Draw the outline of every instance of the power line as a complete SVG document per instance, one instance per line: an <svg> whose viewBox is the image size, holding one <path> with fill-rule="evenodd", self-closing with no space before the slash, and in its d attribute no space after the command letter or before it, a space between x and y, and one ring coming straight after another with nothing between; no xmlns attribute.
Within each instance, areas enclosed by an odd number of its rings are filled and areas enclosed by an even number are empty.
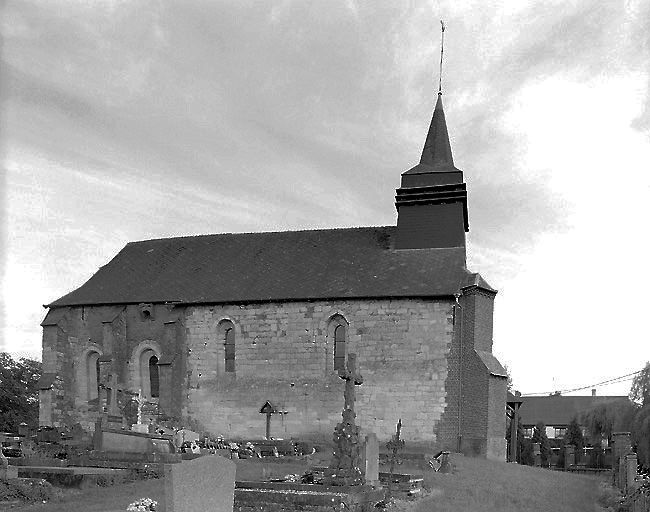
<svg viewBox="0 0 650 512"><path fill-rule="evenodd" d="M610 379L593 384L571 389L567 389L556 391L541 392L527 393L522 394L522 396L549 395L557 393L561 394L584 390L595 387L601 385L623 382L628 380L632 380L634 376L642 372L644 370L639 370L634 372Z"/></svg>

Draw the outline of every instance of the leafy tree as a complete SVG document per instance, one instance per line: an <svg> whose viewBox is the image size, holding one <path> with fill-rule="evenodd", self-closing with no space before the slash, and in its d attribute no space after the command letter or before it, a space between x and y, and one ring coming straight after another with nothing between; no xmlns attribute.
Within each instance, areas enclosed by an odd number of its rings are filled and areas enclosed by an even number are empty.
<svg viewBox="0 0 650 512"><path fill-rule="evenodd" d="M638 406L631 429L633 442L636 446L636 451L640 464L646 468L650 468L650 363L646 363L644 369L634 378L629 396Z"/></svg>
<svg viewBox="0 0 650 512"><path fill-rule="evenodd" d="M576 451L582 449L584 446L584 439L581 428L578 423L577 418L574 417L571 421L567 427L566 432L564 438L564 444L570 444L575 445Z"/></svg>
<svg viewBox="0 0 650 512"><path fill-rule="evenodd" d="M42 373L42 363L25 357L15 361L10 354L0 351L0 431L17 432L19 424L24 422L34 429L38 426L39 398L38 381Z"/></svg>
<svg viewBox="0 0 650 512"><path fill-rule="evenodd" d="M643 370L637 375L635 377L632 384L629 396L632 401L643 407L650 405L650 362L647 362Z"/></svg>
<svg viewBox="0 0 650 512"><path fill-rule="evenodd" d="M602 438L611 439L612 432L623 431L631 431L637 411L637 407L632 402L625 400L620 401L605 403L599 405L581 415L581 423L586 427L589 432L590 441L592 445L598 444Z"/></svg>
<svg viewBox="0 0 650 512"><path fill-rule="evenodd" d="M546 466L550 465L551 460L552 452L549 440L546 434L546 425L542 422L538 422L533 431L531 442L534 443L539 443L540 445L541 460L542 466Z"/></svg>

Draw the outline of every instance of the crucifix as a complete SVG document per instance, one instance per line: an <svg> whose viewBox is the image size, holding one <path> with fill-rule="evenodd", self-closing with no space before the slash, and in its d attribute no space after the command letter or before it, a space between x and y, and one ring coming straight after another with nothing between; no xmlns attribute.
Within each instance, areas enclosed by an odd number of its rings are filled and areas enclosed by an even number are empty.
<svg viewBox="0 0 650 512"><path fill-rule="evenodd" d="M110 382L108 386L109 391L109 395L108 414L114 416L121 415L119 408L118 399L118 391L120 391L119 386L117 380L117 376L115 373L111 373Z"/></svg>
<svg viewBox="0 0 650 512"><path fill-rule="evenodd" d="M271 439L271 415L277 412L274 406L268 401L267 401L262 407L259 412L266 415L266 436L265 434L266 439Z"/></svg>
<svg viewBox="0 0 650 512"><path fill-rule="evenodd" d="M337 376L346 381L344 395L345 402L342 414L342 422L336 425L333 438L335 446L326 479L329 485L360 485L363 481L360 469L360 448L359 429L355 423L356 414L354 410L355 400L355 386L363 384L363 378L356 368L356 353L348 354L346 369L340 368Z"/></svg>
<svg viewBox="0 0 650 512"><path fill-rule="evenodd" d="M351 423L354 423L354 419L356 416L354 409L355 399L356 397L355 386L363 384L363 378L356 368L356 354L352 353L348 354L347 366L345 369L341 368L337 371L340 378L346 380L344 395L344 405L343 416L344 422L350 422L350 421L346 416L346 411L349 411L348 415L351 419Z"/></svg>

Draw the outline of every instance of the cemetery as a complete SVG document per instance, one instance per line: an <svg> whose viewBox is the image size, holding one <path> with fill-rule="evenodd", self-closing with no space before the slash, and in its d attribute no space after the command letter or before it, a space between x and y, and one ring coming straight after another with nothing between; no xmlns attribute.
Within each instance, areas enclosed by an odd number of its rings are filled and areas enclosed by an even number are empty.
<svg viewBox="0 0 650 512"><path fill-rule="evenodd" d="M127 429L126 420L119 407L117 385L107 388L105 413L97 422L91 439L81 427L65 431L54 428L42 428L34 435L22 431L23 454L4 464L0 477L6 482L13 480L46 481L55 486L87 489L93 486L109 486L142 479L158 478L164 481L165 509L169 511L218 510L268 510L281 511L304 510L323 511L336 507L361 512L367 512L394 494L404 498L417 495L421 490L422 477L397 471L405 443L400 437L402 426L401 419L392 440L386 444L387 455L382 462L388 471L380 471L380 444L374 432L362 433L355 421L355 389L364 382L353 353L349 353L346 368L340 368L338 374L345 383L341 420L334 429L332 448L299 441L268 438L261 440L232 440L197 433L185 428L174 430L152 422L144 423L146 401L139 395L133 400L137 405L137 421ZM267 413L274 407L267 401L260 412Z"/></svg>
<svg viewBox="0 0 650 512"><path fill-rule="evenodd" d="M54 428L41 428L33 435L23 429L14 442L23 451L20 457L1 458L0 486L19 482L45 502L65 489L88 490L114 486L119 490L130 481L132 485L156 486L152 496L144 496L132 504L147 507L156 502L155 510L192 512L204 510L250 512L261 510L275 512L349 510L355 512L368 512L376 508L391 507L395 500L429 499L444 492L452 496L461 480L455 466L472 468L473 464L447 451L431 454L408 449L401 433L406 426L399 420L390 441L380 444L375 433L362 431L356 422L356 389L365 382L354 353L349 353L345 367L338 369L338 376L345 383L341 419L334 428L331 445L318 445L296 439L232 439L184 428L175 429L153 421L146 413L146 402L139 393L132 401L137 405L136 422L129 426L118 399L118 386L107 387L105 412L97 422L92 437L79 427L64 431ZM646 510L649 484L637 476L636 456L631 450L629 433L615 433L612 453L613 468L604 475L620 493L622 510ZM528 468L517 478L553 479L552 472L542 468ZM259 411L266 416L267 430L274 405L267 401ZM575 455L568 446L565 461L567 471L574 469ZM540 467L539 447L534 447L536 463ZM19 505L21 500L4 500L6 504ZM539 471L536 476L525 471Z"/></svg>

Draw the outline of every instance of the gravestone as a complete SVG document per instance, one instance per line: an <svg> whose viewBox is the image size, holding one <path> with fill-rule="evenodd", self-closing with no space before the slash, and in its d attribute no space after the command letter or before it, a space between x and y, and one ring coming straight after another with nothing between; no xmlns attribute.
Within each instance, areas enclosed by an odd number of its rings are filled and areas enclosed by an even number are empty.
<svg viewBox="0 0 650 512"><path fill-rule="evenodd" d="M361 467L359 428L355 423L356 414L354 410L355 394L355 386L363 384L363 378L356 368L356 354L350 353L348 357L346 369L339 369L338 374L340 378L346 381L344 396L344 408L342 412L342 421L336 425L333 441L335 446L332 460L325 480L328 485L362 485Z"/></svg>
<svg viewBox="0 0 650 512"><path fill-rule="evenodd" d="M107 387L109 398L108 411L104 419L104 424L106 428L119 429L123 428L123 418L119 408L118 396L118 392L122 391L117 382L117 375L113 373L110 379L110 383Z"/></svg>
<svg viewBox="0 0 650 512"><path fill-rule="evenodd" d="M165 465L165 503L167 512L232 512L234 504L234 493L236 464L220 456L208 455L189 461L185 461L181 464Z"/></svg>
<svg viewBox="0 0 650 512"><path fill-rule="evenodd" d="M377 437L375 433L370 433L366 435L364 447L365 471L364 478L365 484L375 486L379 485L379 445Z"/></svg>

